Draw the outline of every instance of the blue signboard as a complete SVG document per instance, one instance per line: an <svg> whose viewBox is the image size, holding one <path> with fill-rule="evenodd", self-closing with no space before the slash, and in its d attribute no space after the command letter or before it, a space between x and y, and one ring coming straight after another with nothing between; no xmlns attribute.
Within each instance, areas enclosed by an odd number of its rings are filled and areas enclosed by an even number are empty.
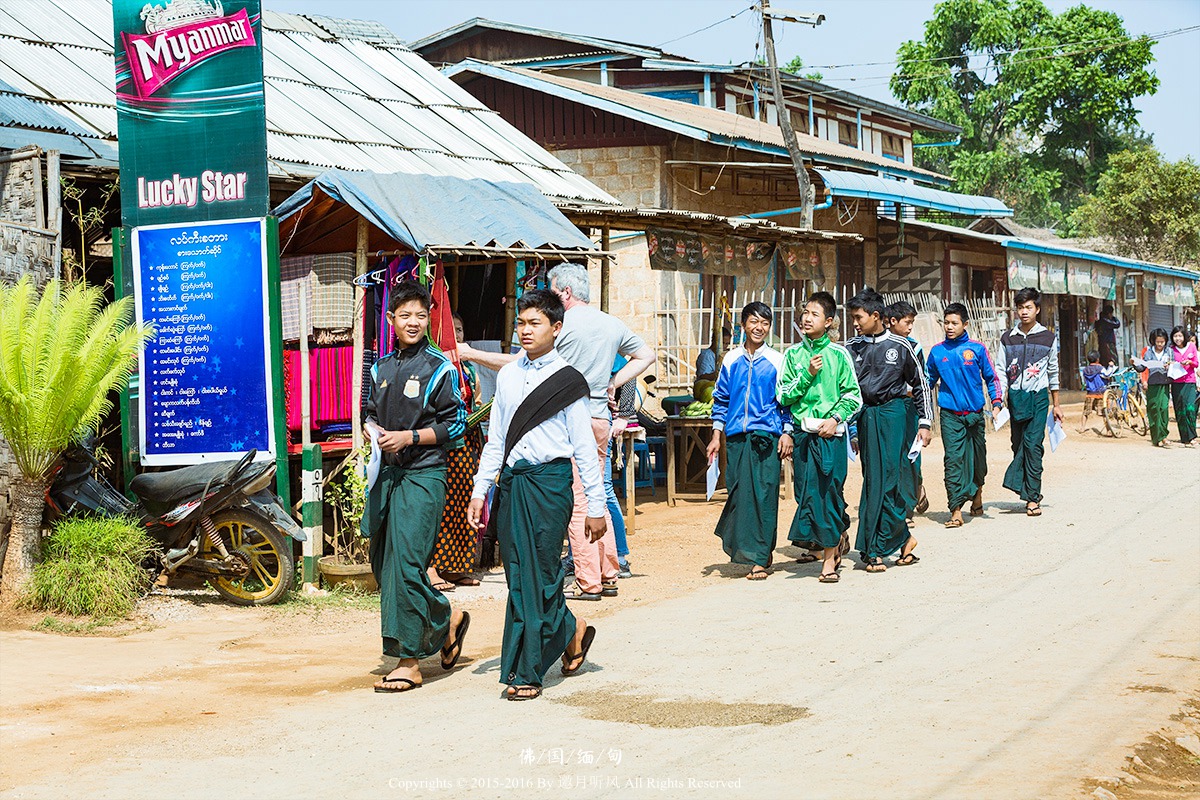
<svg viewBox="0 0 1200 800"><path fill-rule="evenodd" d="M267 257L264 219L244 219L139 227L132 230L132 261L138 324L154 323L157 337L145 346L139 361L139 443L143 465L181 465L236 458L250 449L257 449L261 460L273 458L274 443L268 326Z"/></svg>

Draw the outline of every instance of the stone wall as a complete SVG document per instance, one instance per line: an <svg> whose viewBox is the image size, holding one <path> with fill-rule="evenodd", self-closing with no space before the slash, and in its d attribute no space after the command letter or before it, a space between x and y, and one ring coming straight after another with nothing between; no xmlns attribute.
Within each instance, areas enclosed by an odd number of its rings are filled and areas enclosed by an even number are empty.
<svg viewBox="0 0 1200 800"><path fill-rule="evenodd" d="M554 150L554 154L569 167L626 205L640 207L662 207L663 148L656 146L610 147Z"/></svg>
<svg viewBox="0 0 1200 800"><path fill-rule="evenodd" d="M55 239L55 233L46 230L45 192L40 149L35 147L7 153L0 160L0 281L11 284L27 273L33 275L35 283L40 286L52 276ZM0 526L6 525L9 519L9 490L17 469L7 442L0 435Z"/></svg>

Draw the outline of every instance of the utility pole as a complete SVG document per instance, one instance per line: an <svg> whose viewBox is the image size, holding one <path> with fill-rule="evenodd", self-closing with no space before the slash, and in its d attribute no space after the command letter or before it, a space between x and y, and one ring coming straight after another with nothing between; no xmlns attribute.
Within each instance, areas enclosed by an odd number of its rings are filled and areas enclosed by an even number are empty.
<svg viewBox="0 0 1200 800"><path fill-rule="evenodd" d="M773 37L772 16L768 0L761 0L764 40L773 96L780 128L796 174L801 204L802 228L811 229L813 225L813 190L804 165L782 89ZM822 16L814 23L814 27L823 20Z"/></svg>

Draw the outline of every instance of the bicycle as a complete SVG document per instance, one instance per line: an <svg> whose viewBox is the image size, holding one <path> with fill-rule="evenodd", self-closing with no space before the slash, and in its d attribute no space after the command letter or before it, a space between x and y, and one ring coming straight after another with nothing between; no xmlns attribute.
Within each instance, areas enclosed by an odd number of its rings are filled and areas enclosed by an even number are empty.
<svg viewBox="0 0 1200 800"><path fill-rule="evenodd" d="M1104 392L1102 410L1106 432L1115 438L1120 436L1122 426L1128 426L1136 435L1147 436L1149 429L1145 396L1139 375L1133 368L1127 368L1114 374L1110 385Z"/></svg>

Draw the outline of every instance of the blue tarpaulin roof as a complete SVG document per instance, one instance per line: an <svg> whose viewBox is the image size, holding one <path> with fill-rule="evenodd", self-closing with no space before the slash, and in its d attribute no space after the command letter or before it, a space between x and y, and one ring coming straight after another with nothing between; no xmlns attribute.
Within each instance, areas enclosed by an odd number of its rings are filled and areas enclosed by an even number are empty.
<svg viewBox="0 0 1200 800"><path fill-rule="evenodd" d="M348 222L357 213L385 235L419 253L448 249L495 248L519 250L594 250L595 244L561 214L534 185L422 174L357 172L330 170L315 178L278 206L273 212L281 221L281 241L289 252L334 252L354 248L355 227Z"/></svg>
<svg viewBox="0 0 1200 800"><path fill-rule="evenodd" d="M979 217L1010 217L1014 212L1001 201L991 197L959 194L870 175L851 172L816 169L827 189L833 196L863 198L897 203Z"/></svg>

